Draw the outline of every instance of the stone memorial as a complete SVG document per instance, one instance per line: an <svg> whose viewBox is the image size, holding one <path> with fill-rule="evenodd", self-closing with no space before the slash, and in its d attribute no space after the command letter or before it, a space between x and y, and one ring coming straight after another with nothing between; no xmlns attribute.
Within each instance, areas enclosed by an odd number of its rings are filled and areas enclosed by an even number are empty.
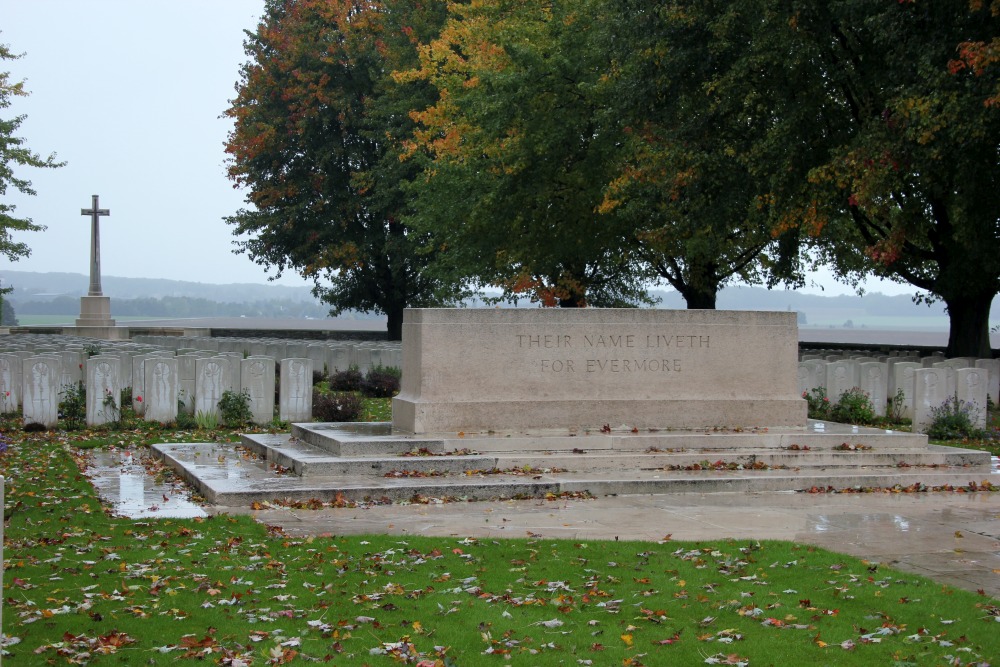
<svg viewBox="0 0 1000 667"><path fill-rule="evenodd" d="M639 429L691 429L711 427L800 427L806 424L806 403L797 390L797 333L795 313L688 310L588 309L413 309L405 311L403 327L403 372L401 393L393 399L393 430L412 434L522 429L600 429L607 425Z"/></svg>
<svg viewBox="0 0 1000 667"><path fill-rule="evenodd" d="M280 368L279 397L279 420L293 422L310 421L312 414L312 371L311 360L307 358L289 358L281 361Z"/></svg>
<svg viewBox="0 0 1000 667"><path fill-rule="evenodd" d="M111 318L110 297L103 295L101 283L99 218L110 215L110 210L99 208L99 195L93 195L91 209L81 209L81 214L90 217L91 227L90 262L90 282L87 296L81 297L80 317L76 321L76 332L82 335L110 339L114 339L123 335L127 337L127 331L117 332L115 320Z"/></svg>

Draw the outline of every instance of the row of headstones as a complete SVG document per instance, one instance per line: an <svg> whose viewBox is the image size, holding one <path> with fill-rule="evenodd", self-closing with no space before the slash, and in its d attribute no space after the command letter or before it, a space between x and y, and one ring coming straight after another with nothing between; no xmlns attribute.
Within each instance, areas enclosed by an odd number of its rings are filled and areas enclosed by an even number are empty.
<svg viewBox="0 0 1000 667"><path fill-rule="evenodd" d="M147 421L170 423L176 420L181 408L192 414L220 415L219 401L227 390L247 394L253 423L266 424L274 420L275 398L275 361L269 357L235 357L231 355L210 357L176 356L168 354L138 355L131 358L130 384L123 384L123 358L104 354L88 357L83 365L85 370L86 424L95 425L116 421L121 413L121 388L131 386L133 409ZM20 404L25 424L37 423L51 429L57 425L60 398L70 385L64 384L63 361L59 356L46 355L22 357L11 353L0 353L0 394L3 412L14 412ZM295 422L312 420L312 360L287 358L280 362L278 393L278 416L281 421Z"/></svg>
<svg viewBox="0 0 1000 667"><path fill-rule="evenodd" d="M244 356L268 356L278 361L287 358L310 358L315 369L330 373L355 367L364 372L373 367L402 367L402 351L400 342L378 341L324 341L282 340L266 338L198 337L176 336L135 336L134 342L154 345L159 348L172 350L179 354L191 352L238 353Z"/></svg>
<svg viewBox="0 0 1000 667"><path fill-rule="evenodd" d="M934 420L934 413L950 400L956 399L967 404L976 427L984 428L986 424L988 399L995 401L1000 394L1000 360L963 357L947 359L939 355L921 357L917 355L882 357L802 354L798 372L799 390L804 393L822 387L831 403L835 403L844 392L856 387L868 393L877 415L883 416L894 397L901 395L900 415L911 419L914 431L925 432Z"/></svg>

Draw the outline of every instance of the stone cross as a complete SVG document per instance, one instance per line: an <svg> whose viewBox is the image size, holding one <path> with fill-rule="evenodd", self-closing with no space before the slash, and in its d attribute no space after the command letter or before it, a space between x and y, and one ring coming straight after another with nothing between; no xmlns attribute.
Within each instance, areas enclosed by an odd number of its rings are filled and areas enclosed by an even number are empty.
<svg viewBox="0 0 1000 667"><path fill-rule="evenodd" d="M102 296L100 265L99 219L99 216L110 216L110 209L100 209L98 203L99 195L92 195L92 209L81 209L81 215L87 215L91 217L90 277L88 296Z"/></svg>

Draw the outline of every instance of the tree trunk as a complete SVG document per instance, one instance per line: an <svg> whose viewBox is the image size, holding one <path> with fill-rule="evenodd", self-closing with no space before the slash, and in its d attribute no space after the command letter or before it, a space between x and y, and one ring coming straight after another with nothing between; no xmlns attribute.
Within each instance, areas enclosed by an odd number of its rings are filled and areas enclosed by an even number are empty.
<svg viewBox="0 0 1000 667"><path fill-rule="evenodd" d="M577 308L586 307L586 300L584 295L577 294L573 294L558 300L558 307L563 308Z"/></svg>
<svg viewBox="0 0 1000 667"><path fill-rule="evenodd" d="M952 298L943 297L946 304L950 322L949 338L946 353L947 358L964 356L988 358L992 357L989 334L989 314L994 294L973 294L965 293Z"/></svg>
<svg viewBox="0 0 1000 667"><path fill-rule="evenodd" d="M391 341L402 341L402 335L403 313L406 305L399 305L387 309L387 338Z"/></svg>
<svg viewBox="0 0 1000 667"><path fill-rule="evenodd" d="M685 300L687 309L705 309L712 310L716 309L717 289L700 290L692 288L681 291L682 296Z"/></svg>

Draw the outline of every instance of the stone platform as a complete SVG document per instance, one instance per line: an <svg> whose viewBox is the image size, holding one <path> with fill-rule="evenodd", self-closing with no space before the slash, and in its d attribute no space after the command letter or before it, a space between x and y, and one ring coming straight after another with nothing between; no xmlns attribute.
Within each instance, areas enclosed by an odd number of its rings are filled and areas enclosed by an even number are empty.
<svg viewBox="0 0 1000 667"><path fill-rule="evenodd" d="M222 506L240 506L275 500L380 500L405 501L415 497L485 500L540 497L567 493L600 496L686 492L759 491L795 491L822 488L965 485L988 483L1000 485L1000 475L991 474L991 457L985 452L930 445L924 435L809 421L807 426L748 431L730 430L669 431L621 429L575 432L567 430L421 435L395 435L388 423L341 424L321 423L293 424L291 434L245 434L240 444L197 443L153 445L153 451L171 465L207 502Z"/></svg>

